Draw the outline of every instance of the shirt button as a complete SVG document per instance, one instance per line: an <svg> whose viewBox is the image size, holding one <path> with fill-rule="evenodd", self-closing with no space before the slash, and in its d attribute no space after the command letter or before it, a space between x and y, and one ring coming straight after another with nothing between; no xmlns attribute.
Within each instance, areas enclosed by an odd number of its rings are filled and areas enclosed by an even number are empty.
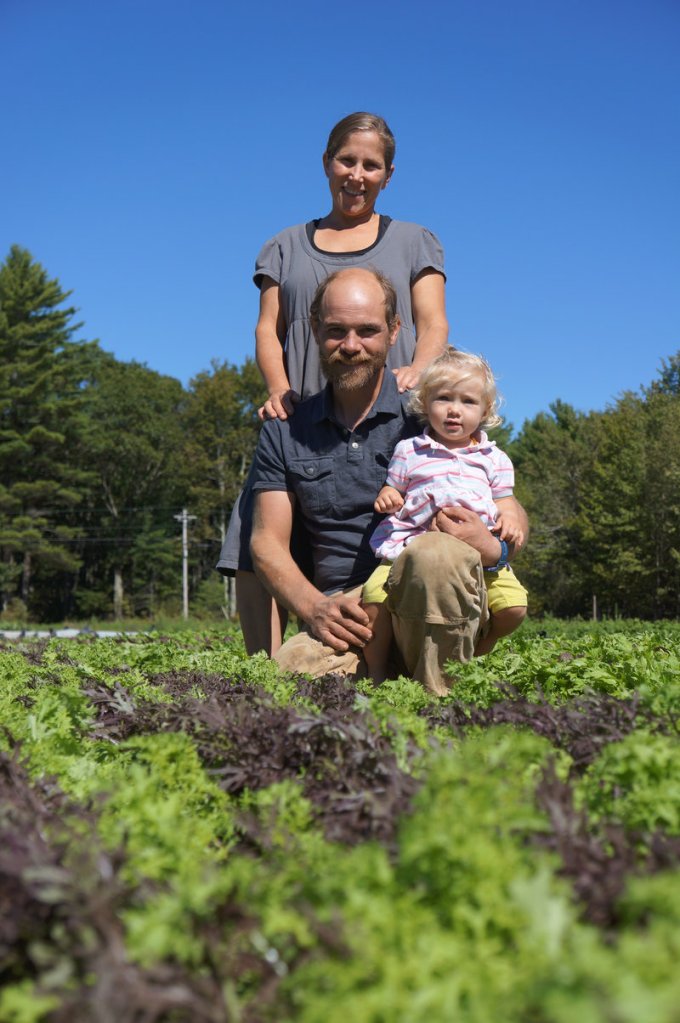
<svg viewBox="0 0 680 1023"><path fill-rule="evenodd" d="M359 443L357 441L353 441L350 446L352 447L350 448L356 449L359 447Z"/></svg>
<svg viewBox="0 0 680 1023"><path fill-rule="evenodd" d="M314 471L314 467L310 465L309 465L305 467L305 470L308 475L313 475Z"/></svg>

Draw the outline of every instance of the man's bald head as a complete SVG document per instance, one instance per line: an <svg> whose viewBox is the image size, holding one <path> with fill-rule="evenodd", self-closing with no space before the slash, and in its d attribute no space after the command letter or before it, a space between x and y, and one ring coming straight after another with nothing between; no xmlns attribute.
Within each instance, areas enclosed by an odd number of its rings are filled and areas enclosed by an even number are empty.
<svg viewBox="0 0 680 1023"><path fill-rule="evenodd" d="M376 294L376 287L381 290L385 322L391 334L398 323L396 291L390 280L378 270L354 267L336 271L323 280L317 288L310 307L310 324L318 341L318 332L325 296L330 288L337 292L339 288L343 293L355 290Z"/></svg>

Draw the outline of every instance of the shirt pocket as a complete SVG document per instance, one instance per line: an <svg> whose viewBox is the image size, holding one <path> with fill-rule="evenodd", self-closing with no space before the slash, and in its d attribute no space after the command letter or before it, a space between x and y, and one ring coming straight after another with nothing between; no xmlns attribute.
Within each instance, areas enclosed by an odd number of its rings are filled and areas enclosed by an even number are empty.
<svg viewBox="0 0 680 1023"><path fill-rule="evenodd" d="M311 515L329 513L335 506L335 493L334 460L331 456L313 456L303 459L293 459L288 467L292 478L293 491L304 514Z"/></svg>

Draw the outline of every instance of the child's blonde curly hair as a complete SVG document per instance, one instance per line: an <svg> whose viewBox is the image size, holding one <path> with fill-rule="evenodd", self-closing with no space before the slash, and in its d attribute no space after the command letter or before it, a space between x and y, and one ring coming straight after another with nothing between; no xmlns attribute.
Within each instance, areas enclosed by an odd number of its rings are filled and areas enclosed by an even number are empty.
<svg viewBox="0 0 680 1023"><path fill-rule="evenodd" d="M494 375L488 363L483 357L464 352L448 347L443 354L436 358L422 373L416 386L410 393L408 408L423 421L427 421L426 407L431 393L447 382L456 381L473 376L481 376L484 385L483 392L486 401L486 408L480 425L488 429L498 426L504 421L498 413L498 408L502 400L497 391Z"/></svg>

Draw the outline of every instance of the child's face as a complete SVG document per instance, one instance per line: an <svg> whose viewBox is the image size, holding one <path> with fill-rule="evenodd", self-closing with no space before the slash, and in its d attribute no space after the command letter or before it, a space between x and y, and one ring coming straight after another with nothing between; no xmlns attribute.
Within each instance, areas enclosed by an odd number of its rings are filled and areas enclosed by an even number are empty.
<svg viewBox="0 0 680 1023"><path fill-rule="evenodd" d="M426 411L432 436L449 449L467 446L472 435L479 427L487 411L487 404L484 388L484 382L482 376L476 374L458 378L453 376L431 391L426 402Z"/></svg>

